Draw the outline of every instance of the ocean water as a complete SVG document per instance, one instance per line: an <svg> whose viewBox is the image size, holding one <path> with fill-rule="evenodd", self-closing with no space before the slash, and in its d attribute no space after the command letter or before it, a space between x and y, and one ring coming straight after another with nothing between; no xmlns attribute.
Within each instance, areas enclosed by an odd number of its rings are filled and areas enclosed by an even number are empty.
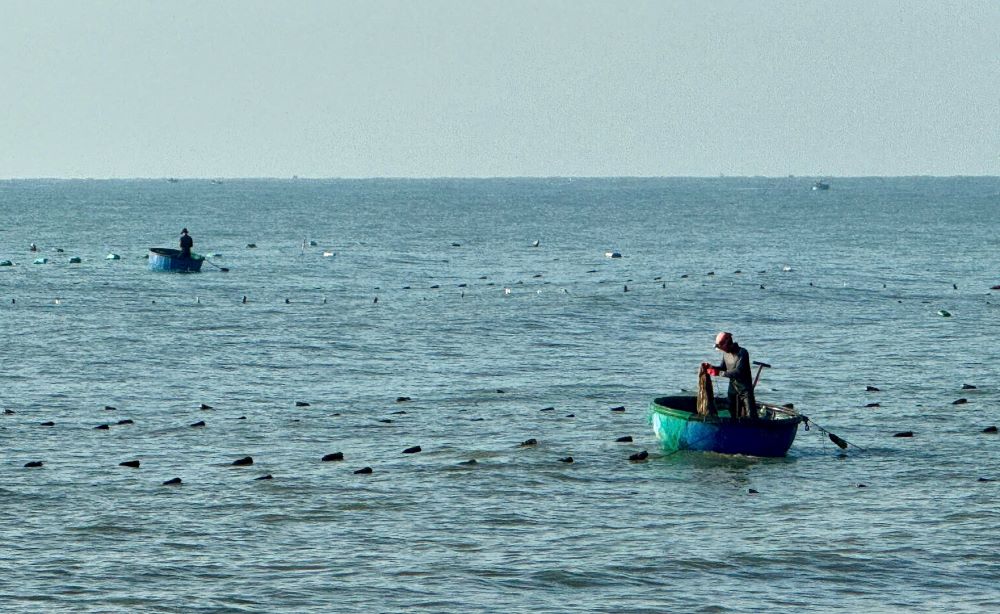
<svg viewBox="0 0 1000 614"><path fill-rule="evenodd" d="M997 343L1000 328L1000 203L1000 178L835 178L829 191L811 191L812 179L720 178L716 179L274 180L0 181L0 260L0 326L3 334L0 438L0 610L6 612L291 612L498 611L523 612L1000 611L999 437L981 431L1000 422ZM661 452L645 418L652 397L696 390L698 363L719 358L711 347L717 331L729 329L755 360L768 361L757 398L788 404L857 446L843 453L817 430L801 431L787 459ZM198 252L216 254L198 275L147 272L146 249L175 246L181 227L190 229ZM641 449L651 452L645 463L627 461ZM340 451L343 462L320 462L322 455ZM138 470L117 464L140 459Z"/></svg>

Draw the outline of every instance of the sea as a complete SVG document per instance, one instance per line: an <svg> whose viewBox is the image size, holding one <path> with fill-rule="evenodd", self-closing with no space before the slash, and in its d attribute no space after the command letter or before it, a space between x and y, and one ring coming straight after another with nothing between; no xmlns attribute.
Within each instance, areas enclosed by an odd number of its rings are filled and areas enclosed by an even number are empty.
<svg viewBox="0 0 1000 614"><path fill-rule="evenodd" d="M816 177L681 178L0 180L0 285L0 554L0 611L7 612L914 612L1000 612L1000 435L983 431L1000 423L1000 290L1000 177L827 178L830 190L812 190ZM648 425L648 407L655 396L696 393L699 363L721 361L712 343L723 330L764 363L757 399L793 406L811 419L784 459L664 451ZM146 267L149 247L176 247L181 229L187 227L206 263L198 274L155 273ZM821 428L851 443L842 451Z"/></svg>

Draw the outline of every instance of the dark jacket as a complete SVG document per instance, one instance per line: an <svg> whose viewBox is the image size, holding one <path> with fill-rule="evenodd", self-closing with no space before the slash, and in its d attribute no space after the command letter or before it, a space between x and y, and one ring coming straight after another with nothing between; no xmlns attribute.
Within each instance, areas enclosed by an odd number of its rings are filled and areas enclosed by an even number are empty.
<svg viewBox="0 0 1000 614"><path fill-rule="evenodd" d="M193 240L191 236L186 234L180 236L180 246L182 255L186 256L190 256L191 250L194 244Z"/></svg>
<svg viewBox="0 0 1000 614"><path fill-rule="evenodd" d="M747 350L734 343L733 352L723 352L723 364L714 367L720 371L720 375L729 378L729 384L728 395L731 409L735 407L738 399L744 407L749 408L749 415L756 416L756 403L753 388L752 364Z"/></svg>

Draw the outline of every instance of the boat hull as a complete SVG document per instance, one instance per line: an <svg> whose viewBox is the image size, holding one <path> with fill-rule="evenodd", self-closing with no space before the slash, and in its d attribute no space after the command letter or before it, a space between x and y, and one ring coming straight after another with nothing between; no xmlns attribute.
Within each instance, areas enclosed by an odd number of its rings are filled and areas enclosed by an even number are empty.
<svg viewBox="0 0 1000 614"><path fill-rule="evenodd" d="M782 416L768 412L766 418L755 420L735 420L728 417L728 411L720 411L721 416L700 416L695 411L695 397L661 397L653 400L650 406L649 420L664 451L690 450L767 457L781 457L786 455L794 440L802 416ZM726 407L726 399L715 399L720 408Z"/></svg>
<svg viewBox="0 0 1000 614"><path fill-rule="evenodd" d="M149 270L163 272L200 272L203 262L203 258L197 255L190 257L186 257L182 256L180 250L165 248L150 248L148 258L148 266Z"/></svg>

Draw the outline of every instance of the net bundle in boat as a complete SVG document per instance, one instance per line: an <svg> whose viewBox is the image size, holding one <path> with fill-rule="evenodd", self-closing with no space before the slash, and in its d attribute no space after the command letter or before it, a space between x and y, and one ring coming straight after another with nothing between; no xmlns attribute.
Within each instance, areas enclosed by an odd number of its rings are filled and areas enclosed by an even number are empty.
<svg viewBox="0 0 1000 614"><path fill-rule="evenodd" d="M711 378L708 373L706 368L703 364L699 370L698 383L698 389L696 409L698 415L706 416L710 415L714 416L717 415L717 409L715 403L714 393Z"/></svg>

